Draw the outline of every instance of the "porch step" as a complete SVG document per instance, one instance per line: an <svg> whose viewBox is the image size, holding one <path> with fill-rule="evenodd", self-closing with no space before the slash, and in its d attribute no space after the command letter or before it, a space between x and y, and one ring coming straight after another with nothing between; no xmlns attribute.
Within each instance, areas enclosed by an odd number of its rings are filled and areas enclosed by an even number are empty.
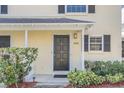
<svg viewBox="0 0 124 93"><path fill-rule="evenodd" d="M54 75L35 75L36 79L34 80L40 83L49 83L47 82L52 83L61 83L59 82L64 83L68 83L68 79L66 78L58 78L58 76L55 78ZM55 74L57 75L59 74ZM62 77L63 77L63 76L62 75Z"/></svg>
<svg viewBox="0 0 124 93"><path fill-rule="evenodd" d="M57 75L56 73L57 77L55 78L54 79L53 75L35 75L36 79L36 80L38 83L33 87L38 88L62 88L68 85L69 83L68 79L66 78L56 78L58 77L58 73ZM60 74L59 76L61 77ZM65 76L65 75L64 74L64 76ZM63 77L63 76L62 75L62 77Z"/></svg>
<svg viewBox="0 0 124 93"><path fill-rule="evenodd" d="M68 79L66 78L37 78L36 81L42 83L48 83L46 82L51 83L68 83Z"/></svg>
<svg viewBox="0 0 124 93"><path fill-rule="evenodd" d="M38 83L33 87L36 88L63 88L67 86L68 84L66 81L65 83L59 82L53 82L55 83L51 82L53 83L49 82L43 82L45 83L40 82L42 83Z"/></svg>

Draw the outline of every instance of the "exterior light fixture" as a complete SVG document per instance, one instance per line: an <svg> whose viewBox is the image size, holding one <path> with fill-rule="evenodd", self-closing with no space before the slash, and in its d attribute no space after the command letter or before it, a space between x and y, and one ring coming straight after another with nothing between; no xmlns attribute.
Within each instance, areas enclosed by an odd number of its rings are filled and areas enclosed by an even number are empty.
<svg viewBox="0 0 124 93"><path fill-rule="evenodd" d="M77 39L77 33L74 33L73 36L74 39Z"/></svg>

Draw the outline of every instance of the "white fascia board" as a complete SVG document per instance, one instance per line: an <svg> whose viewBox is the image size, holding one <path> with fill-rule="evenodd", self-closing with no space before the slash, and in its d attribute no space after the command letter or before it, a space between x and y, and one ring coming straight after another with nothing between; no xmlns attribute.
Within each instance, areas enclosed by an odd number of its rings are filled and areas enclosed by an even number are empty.
<svg viewBox="0 0 124 93"><path fill-rule="evenodd" d="M23 30L27 29L28 30L80 30L83 28L81 27L91 26L94 24L91 24L87 23L89 24L85 23L86 24L82 23L84 24L80 23L47 23L49 24L45 23L34 23L36 24L32 23L22 23L24 24L20 23L16 24L18 23L9 24L11 23L3 23L5 24L0 24L0 30Z"/></svg>

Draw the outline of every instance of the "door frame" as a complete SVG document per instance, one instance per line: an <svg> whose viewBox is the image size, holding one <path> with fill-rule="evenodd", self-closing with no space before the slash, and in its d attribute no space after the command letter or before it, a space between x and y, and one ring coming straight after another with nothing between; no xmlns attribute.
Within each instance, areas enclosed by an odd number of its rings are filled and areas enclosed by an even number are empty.
<svg viewBox="0 0 124 93"><path fill-rule="evenodd" d="M71 33L53 33L52 36L52 71L54 75L56 72L58 72L60 74L67 74L71 69L71 46L72 42L71 37ZM69 70L67 71L60 71L62 70L59 71L55 71L54 68L54 36L57 35L68 35L69 37Z"/></svg>

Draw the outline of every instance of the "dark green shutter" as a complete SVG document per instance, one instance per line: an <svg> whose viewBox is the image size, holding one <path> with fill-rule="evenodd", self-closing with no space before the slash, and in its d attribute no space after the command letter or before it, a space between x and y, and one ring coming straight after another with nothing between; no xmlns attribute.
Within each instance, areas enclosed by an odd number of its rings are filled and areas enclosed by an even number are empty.
<svg viewBox="0 0 124 93"><path fill-rule="evenodd" d="M104 35L104 52L110 52L111 50L111 36L109 35Z"/></svg>
<svg viewBox="0 0 124 93"><path fill-rule="evenodd" d="M84 35L84 51L87 52L88 51L89 41L89 36L88 35Z"/></svg>
<svg viewBox="0 0 124 93"><path fill-rule="evenodd" d="M124 41L122 41L122 57L124 57Z"/></svg>
<svg viewBox="0 0 124 93"><path fill-rule="evenodd" d="M65 5L58 5L58 13L60 14L64 14L65 12Z"/></svg>
<svg viewBox="0 0 124 93"><path fill-rule="evenodd" d="M0 47L5 47L3 48L7 47L10 47L10 36L0 36Z"/></svg>
<svg viewBox="0 0 124 93"><path fill-rule="evenodd" d="M95 13L95 5L88 5L88 13Z"/></svg>
<svg viewBox="0 0 124 93"><path fill-rule="evenodd" d="M1 14L8 14L8 6L6 5L1 5Z"/></svg>

